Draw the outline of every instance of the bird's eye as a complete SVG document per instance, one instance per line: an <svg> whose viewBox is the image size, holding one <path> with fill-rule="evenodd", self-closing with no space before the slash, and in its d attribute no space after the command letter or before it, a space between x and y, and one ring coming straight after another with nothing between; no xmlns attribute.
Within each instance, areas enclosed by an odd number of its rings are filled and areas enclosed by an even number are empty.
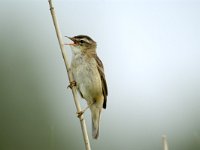
<svg viewBox="0 0 200 150"><path fill-rule="evenodd" d="M80 43L84 43L84 41L82 40L80 40Z"/></svg>

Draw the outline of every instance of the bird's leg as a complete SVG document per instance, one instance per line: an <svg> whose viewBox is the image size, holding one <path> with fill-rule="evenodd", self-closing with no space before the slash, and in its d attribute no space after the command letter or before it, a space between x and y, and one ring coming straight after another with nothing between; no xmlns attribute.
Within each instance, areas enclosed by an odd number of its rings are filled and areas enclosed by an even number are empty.
<svg viewBox="0 0 200 150"><path fill-rule="evenodd" d="M76 86L76 81L71 81L69 85L68 84L67 88L71 88L71 90L73 86Z"/></svg>
<svg viewBox="0 0 200 150"><path fill-rule="evenodd" d="M93 102L86 107L86 108L79 112L77 112L77 115L80 119L81 116L81 114L82 116L84 112L89 108L91 108L89 107L95 103Z"/></svg>

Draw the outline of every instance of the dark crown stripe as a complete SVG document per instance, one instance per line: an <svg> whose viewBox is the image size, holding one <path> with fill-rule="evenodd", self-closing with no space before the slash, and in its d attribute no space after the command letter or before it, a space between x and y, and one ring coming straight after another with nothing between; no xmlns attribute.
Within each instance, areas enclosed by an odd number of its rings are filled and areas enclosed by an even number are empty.
<svg viewBox="0 0 200 150"><path fill-rule="evenodd" d="M88 36L84 35L80 35L73 37L77 39L81 39L85 38L91 41L95 42L93 39Z"/></svg>

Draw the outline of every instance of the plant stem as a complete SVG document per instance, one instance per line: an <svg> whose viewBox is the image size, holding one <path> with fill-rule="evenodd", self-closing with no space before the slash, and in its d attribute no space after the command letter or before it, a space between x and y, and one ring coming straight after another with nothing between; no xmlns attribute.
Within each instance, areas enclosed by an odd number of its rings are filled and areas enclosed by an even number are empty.
<svg viewBox="0 0 200 150"><path fill-rule="evenodd" d="M163 144L163 150L168 150L168 147L167 136L165 135L162 136Z"/></svg>
<svg viewBox="0 0 200 150"><path fill-rule="evenodd" d="M68 78L70 82L74 81L72 73L69 65L67 59L67 52L65 51L64 44L60 30L58 22L56 17L54 8L52 2L52 0L48 0L50 8L50 10L52 17L55 29L59 44L64 61L66 69L68 74ZM91 150L90 146L89 137L88 139L87 129L84 117L82 114L80 117L79 116L82 131L85 144L85 146L86 150ZM78 99L77 95L76 88L74 85L71 89L72 89L72 92L75 104L75 105L78 113L79 112L81 111L81 107L79 102Z"/></svg>

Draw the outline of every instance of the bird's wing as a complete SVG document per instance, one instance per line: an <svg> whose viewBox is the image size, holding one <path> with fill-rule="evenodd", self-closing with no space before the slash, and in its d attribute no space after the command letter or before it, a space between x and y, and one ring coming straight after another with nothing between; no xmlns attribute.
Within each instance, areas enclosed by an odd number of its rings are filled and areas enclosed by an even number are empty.
<svg viewBox="0 0 200 150"><path fill-rule="evenodd" d="M104 108L106 108L107 98L108 92L107 85L105 77L103 63L102 62L96 54L95 57L94 57L97 63L97 68L99 72L101 79L102 85L102 89L104 97L103 109Z"/></svg>

